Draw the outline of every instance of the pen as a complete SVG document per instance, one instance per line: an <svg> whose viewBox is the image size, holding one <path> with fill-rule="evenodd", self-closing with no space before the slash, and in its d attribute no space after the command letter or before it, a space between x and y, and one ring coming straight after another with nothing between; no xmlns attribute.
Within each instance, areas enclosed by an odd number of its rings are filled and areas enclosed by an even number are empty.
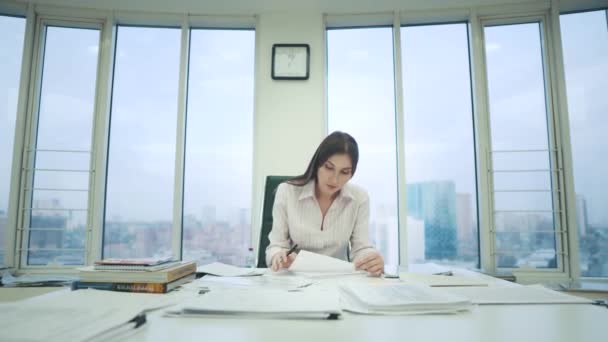
<svg viewBox="0 0 608 342"><path fill-rule="evenodd" d="M109 328L97 333L85 340L89 342L96 341L104 341L115 338L120 335L124 337L125 333L130 331L134 331L139 328L146 323L146 313L142 312L130 320L126 322Z"/></svg>
<svg viewBox="0 0 608 342"><path fill-rule="evenodd" d="M290 255L291 253L295 252L295 251L298 246L296 243L291 249L287 252L286 257Z"/></svg>

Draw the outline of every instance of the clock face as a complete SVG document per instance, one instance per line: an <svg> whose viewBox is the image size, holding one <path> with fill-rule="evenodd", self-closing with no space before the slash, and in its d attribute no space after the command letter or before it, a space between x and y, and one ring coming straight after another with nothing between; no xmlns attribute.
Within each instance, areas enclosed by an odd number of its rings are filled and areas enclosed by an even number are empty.
<svg viewBox="0 0 608 342"><path fill-rule="evenodd" d="M282 46L278 45L273 48L274 52L273 61L273 78L279 78L308 79L308 45L294 46Z"/></svg>

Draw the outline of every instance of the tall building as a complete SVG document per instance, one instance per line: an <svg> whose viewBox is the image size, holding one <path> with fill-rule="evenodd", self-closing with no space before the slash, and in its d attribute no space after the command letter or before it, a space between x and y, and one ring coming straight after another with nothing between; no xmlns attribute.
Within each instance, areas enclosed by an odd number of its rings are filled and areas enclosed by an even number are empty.
<svg viewBox="0 0 608 342"><path fill-rule="evenodd" d="M456 198L455 185L453 181L433 181L429 182L413 183L407 185L407 195L408 215L417 220L421 220L424 224L425 248L425 258L438 260L445 259L453 259L457 254L457 237Z"/></svg>

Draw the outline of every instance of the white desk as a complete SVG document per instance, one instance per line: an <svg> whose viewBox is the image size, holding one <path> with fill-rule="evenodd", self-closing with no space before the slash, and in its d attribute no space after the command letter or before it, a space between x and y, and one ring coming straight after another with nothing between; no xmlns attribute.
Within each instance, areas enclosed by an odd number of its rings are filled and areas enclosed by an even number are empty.
<svg viewBox="0 0 608 342"><path fill-rule="evenodd" d="M147 314L148 322L135 333L127 337L121 336L120 341L257 341L263 342L274 341L287 341L291 342L310 341L316 342L329 341L406 341L493 342L585 342L590 341L604 342L608 340L606 326L608 322L608 308L586 304L538 304L536 305L487 305L474 307L471 312L442 315L374 316L353 314L345 312L340 320L298 319L259 319L240 317L229 317L172 318L162 317L163 312L159 311ZM495 286L518 286L504 281L467 271L455 274L488 279ZM180 292L167 294L167 296L181 296ZM48 297L57 294L56 292L43 295ZM369 279L374 282L381 279ZM42 297L37 297L30 300L36 300Z"/></svg>
<svg viewBox="0 0 608 342"><path fill-rule="evenodd" d="M512 305L478 306L472 312L453 315L372 316L359 315L344 313L343 318L337 321L319 320L282 320L226 318L163 318L157 313L149 316L148 324L144 329L131 337L129 341L256 341L262 342L275 341L288 341L292 342L309 341L319 342L324 341L392 341L509 342L583 342L592 341L603 342L607 341L608 308L582 304L564 304L562 305Z"/></svg>
<svg viewBox="0 0 608 342"><path fill-rule="evenodd" d="M272 320L266 319L206 317L200 318L169 318L161 317L161 313L152 313L146 328L131 337L128 341L287 341L291 342L310 341L318 342L325 341L413 341L486 342L604 342L608 341L608 333L606 329L608 322L608 308L586 304L534 304L532 305L487 305L474 307L471 312L449 315L375 316L344 313L341 319L336 321L322 320ZM465 276L487 281L490 286L519 286L509 282L467 270L456 270L454 275Z"/></svg>

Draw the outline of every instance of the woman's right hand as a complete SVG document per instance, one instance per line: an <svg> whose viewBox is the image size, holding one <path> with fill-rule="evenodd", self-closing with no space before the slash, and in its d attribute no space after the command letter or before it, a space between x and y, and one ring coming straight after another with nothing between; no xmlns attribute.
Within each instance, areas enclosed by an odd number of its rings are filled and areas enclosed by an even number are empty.
<svg viewBox="0 0 608 342"><path fill-rule="evenodd" d="M284 268L286 269L289 268L297 256L297 253L294 252L287 256L287 250L283 250L278 252L272 257L271 264L271 266L272 270L276 272L277 271Z"/></svg>

